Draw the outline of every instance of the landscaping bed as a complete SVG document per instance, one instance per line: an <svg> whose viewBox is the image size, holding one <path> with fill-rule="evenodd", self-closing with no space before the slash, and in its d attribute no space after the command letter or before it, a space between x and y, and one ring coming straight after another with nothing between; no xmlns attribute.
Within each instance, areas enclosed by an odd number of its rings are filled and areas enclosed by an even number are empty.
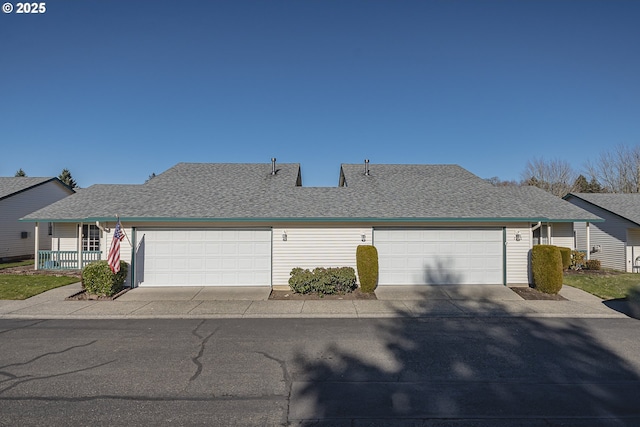
<svg viewBox="0 0 640 427"><path fill-rule="evenodd" d="M517 287L510 287L511 291L512 290L521 297L526 300L553 300L560 301L567 299L557 294L550 294L542 292L530 287L521 286Z"/></svg>
<svg viewBox="0 0 640 427"><path fill-rule="evenodd" d="M112 296L103 296L90 294L83 290L76 293L64 299L67 301L112 301L130 290L130 288L125 288Z"/></svg>
<svg viewBox="0 0 640 427"><path fill-rule="evenodd" d="M360 289L357 289L352 292L341 294L322 294L312 293L308 294L296 293L290 290L272 290L269 297L270 300L377 300L375 293L365 293L360 291Z"/></svg>

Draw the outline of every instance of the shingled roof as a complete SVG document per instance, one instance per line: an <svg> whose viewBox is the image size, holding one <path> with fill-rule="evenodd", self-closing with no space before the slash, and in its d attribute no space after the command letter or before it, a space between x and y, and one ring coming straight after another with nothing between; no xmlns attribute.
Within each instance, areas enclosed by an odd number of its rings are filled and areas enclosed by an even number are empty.
<svg viewBox="0 0 640 427"><path fill-rule="evenodd" d="M576 197L607 211L640 225L640 194L634 193L635 194L589 193L570 193L564 198Z"/></svg>
<svg viewBox="0 0 640 427"><path fill-rule="evenodd" d="M302 187L299 164L277 164L277 174L271 175L271 164L180 163L142 185L96 185L33 213L23 219L33 221L81 221L112 220L118 214L123 220L152 221L174 220L197 221L252 221L263 222L286 221L558 221L593 221L599 218L563 200L537 189L495 187L457 165L370 165L370 175L364 175L362 165L345 164L341 166L340 185L336 187Z"/></svg>
<svg viewBox="0 0 640 427"><path fill-rule="evenodd" d="M52 177L0 177L0 200L7 198L32 188L46 183L52 181L59 181L58 178ZM60 180L60 185L65 185L61 182Z"/></svg>

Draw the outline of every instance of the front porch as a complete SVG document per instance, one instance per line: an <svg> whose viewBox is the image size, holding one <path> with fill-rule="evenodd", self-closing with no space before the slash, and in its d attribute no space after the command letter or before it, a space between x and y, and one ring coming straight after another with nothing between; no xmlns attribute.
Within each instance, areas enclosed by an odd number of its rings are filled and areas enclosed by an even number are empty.
<svg viewBox="0 0 640 427"><path fill-rule="evenodd" d="M38 250L35 266L35 270L80 270L86 265L92 262L100 261L102 252L100 251L65 251L43 250Z"/></svg>

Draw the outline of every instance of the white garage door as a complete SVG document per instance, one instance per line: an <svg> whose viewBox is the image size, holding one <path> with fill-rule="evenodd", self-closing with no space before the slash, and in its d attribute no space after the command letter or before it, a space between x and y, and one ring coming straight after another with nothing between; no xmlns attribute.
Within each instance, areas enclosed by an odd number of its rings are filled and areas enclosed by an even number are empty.
<svg viewBox="0 0 640 427"><path fill-rule="evenodd" d="M500 229L374 229L374 242L379 254L379 285L448 284L503 284L503 233Z"/></svg>
<svg viewBox="0 0 640 427"><path fill-rule="evenodd" d="M136 236L140 246L136 258L136 282L142 286L271 286L271 230L223 229L137 229Z"/></svg>

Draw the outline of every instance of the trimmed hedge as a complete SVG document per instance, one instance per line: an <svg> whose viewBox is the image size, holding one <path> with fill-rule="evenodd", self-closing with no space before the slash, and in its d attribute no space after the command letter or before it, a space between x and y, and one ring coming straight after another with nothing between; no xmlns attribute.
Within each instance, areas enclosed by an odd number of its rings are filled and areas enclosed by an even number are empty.
<svg viewBox="0 0 640 427"><path fill-rule="evenodd" d="M378 253L376 247L371 245L358 245L356 252L356 259L358 275L362 292L370 293L374 292L378 282L379 269L378 260Z"/></svg>
<svg viewBox="0 0 640 427"><path fill-rule="evenodd" d="M291 276L289 280L290 287L294 292L305 294L311 293L326 294L342 294L350 292L357 288L355 270L351 267L324 268L319 267L311 271L307 269L295 268L291 271Z"/></svg>
<svg viewBox="0 0 640 427"><path fill-rule="evenodd" d="M551 294L557 294L562 287L563 283L562 257L558 247L551 245L537 245L532 248L531 263L533 282L533 287L539 291Z"/></svg>
<svg viewBox="0 0 640 427"><path fill-rule="evenodd" d="M101 261L93 262L84 267L82 271L82 287L90 294L102 296L113 296L124 288L124 283L126 279L128 270L128 265L125 261L120 261L120 270L116 275L112 272L108 263L105 259Z"/></svg>
<svg viewBox="0 0 640 427"><path fill-rule="evenodd" d="M564 271L567 271L571 265L572 255L571 256L572 251L570 248L562 247L557 247L560 251L562 260L562 267Z"/></svg>
<svg viewBox="0 0 640 427"><path fill-rule="evenodd" d="M591 259L586 261L586 266L584 267L588 270L600 270L601 268L601 264L600 260L595 259Z"/></svg>

